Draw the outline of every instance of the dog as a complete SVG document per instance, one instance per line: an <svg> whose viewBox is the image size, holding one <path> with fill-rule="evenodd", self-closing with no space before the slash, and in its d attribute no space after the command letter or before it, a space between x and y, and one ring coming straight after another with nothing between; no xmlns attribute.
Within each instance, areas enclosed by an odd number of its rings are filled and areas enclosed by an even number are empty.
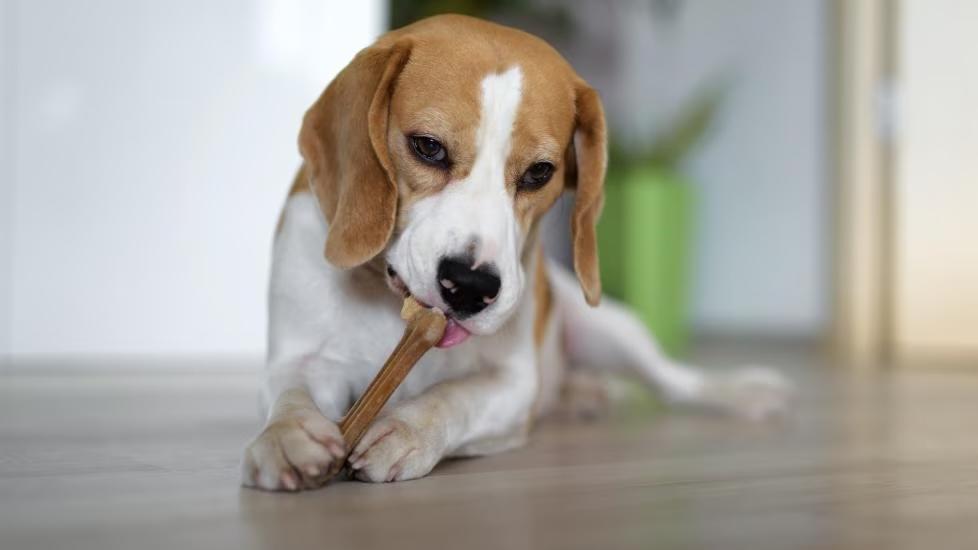
<svg viewBox="0 0 978 550"><path fill-rule="evenodd" d="M602 205L608 134L600 97L551 46L528 33L473 18L444 14L389 32L356 55L305 114L298 140L303 160L282 212L274 243L270 288L267 376L262 395L266 427L244 450L242 484L262 489L291 491L321 487L332 463L345 458L355 478L372 483L422 478L444 457L485 455L518 447L526 441L533 421L555 408L570 368L617 369L636 373L672 402L724 409L755 418L782 409L787 391L784 380L770 370L746 369L721 377L675 363L661 353L642 323L624 307L606 299L602 305L595 227ZM444 312L449 320L438 350L425 355L354 449L346 449L336 423L367 386L404 330L398 307L407 294ZM574 193L571 226L574 274L546 260L540 244L540 219L564 192Z"/></svg>

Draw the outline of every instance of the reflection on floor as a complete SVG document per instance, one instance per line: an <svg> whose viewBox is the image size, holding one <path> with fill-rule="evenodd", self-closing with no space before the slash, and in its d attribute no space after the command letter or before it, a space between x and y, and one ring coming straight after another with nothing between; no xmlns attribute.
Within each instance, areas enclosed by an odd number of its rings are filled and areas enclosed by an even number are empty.
<svg viewBox="0 0 978 550"><path fill-rule="evenodd" d="M795 414L780 424L751 425L724 418L662 411L627 403L609 418L592 422L551 421L539 427L528 447L499 456L445 463L425 480L387 485L340 483L320 491L290 495L266 494L237 488L237 465L241 447L256 431L256 376L252 373L122 373L44 369L27 374L14 368L0 375L0 549L213 548L648 548L654 546L721 548L965 548L978 540L978 370L909 370L859 374L830 364L805 349L719 346L698 354L707 365L743 360L783 365L800 388Z"/></svg>

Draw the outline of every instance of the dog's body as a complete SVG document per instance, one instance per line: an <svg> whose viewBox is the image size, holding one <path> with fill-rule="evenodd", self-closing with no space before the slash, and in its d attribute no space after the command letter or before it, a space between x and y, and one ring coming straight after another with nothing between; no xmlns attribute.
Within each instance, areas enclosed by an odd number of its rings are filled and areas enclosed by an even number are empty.
<svg viewBox="0 0 978 550"><path fill-rule="evenodd" d="M330 464L346 453L336 423L369 383L404 330L397 311L406 293L447 312L450 327L439 346L420 361L348 459L358 478L371 481L410 479L426 475L443 457L486 454L516 447L526 440L532 421L556 404L568 366L619 367L639 374L672 401L729 408L757 417L782 405L783 384L768 372L748 371L719 381L663 357L639 321L619 305L607 302L594 308L600 295L594 229L601 203L606 148L604 120L598 97L547 44L522 32L465 17L441 15L390 33L362 53L341 73L307 114L299 142L306 162L296 178L283 212L275 240L270 299L268 379L263 396L268 425L245 452L244 483L262 488L290 490L319 487ZM576 191L572 226L576 277L546 262L537 237L539 220L566 187Z"/></svg>

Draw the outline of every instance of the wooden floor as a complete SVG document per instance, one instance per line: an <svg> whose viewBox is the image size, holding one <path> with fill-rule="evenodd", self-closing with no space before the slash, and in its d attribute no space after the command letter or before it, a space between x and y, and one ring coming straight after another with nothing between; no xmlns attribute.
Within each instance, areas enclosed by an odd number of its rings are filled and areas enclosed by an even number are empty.
<svg viewBox="0 0 978 550"><path fill-rule="evenodd" d="M783 423L758 426L716 417L662 411L634 397L609 418L591 423L552 421L540 427L528 447L501 456L444 463L426 480L385 485L344 482L313 493L279 495L240 489L237 484L238 453L256 429L256 375L181 373L44 372L28 375L11 368L0 376L0 549L290 548L670 548L978 548L978 370L916 370L857 376L798 350L720 348L699 356L709 364L749 359L785 365L801 389L795 414Z"/></svg>

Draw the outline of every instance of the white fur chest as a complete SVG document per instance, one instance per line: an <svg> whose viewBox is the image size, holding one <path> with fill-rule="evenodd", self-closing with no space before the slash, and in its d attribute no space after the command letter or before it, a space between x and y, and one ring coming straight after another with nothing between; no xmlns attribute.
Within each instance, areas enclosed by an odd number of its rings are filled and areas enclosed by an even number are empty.
<svg viewBox="0 0 978 550"><path fill-rule="evenodd" d="M265 397L277 394L279 389L299 383L308 387L322 409L341 416L355 397L360 395L380 368L403 334L405 323L399 318L400 299L387 288L381 277L364 276L354 270L340 270L325 262L322 251L328 229L313 195L301 193L291 197L286 205L281 230L275 242L270 295L269 356L269 382ZM435 383L471 372L477 366L482 342L471 341L454 348L426 354L394 395L392 403L414 396Z"/></svg>

